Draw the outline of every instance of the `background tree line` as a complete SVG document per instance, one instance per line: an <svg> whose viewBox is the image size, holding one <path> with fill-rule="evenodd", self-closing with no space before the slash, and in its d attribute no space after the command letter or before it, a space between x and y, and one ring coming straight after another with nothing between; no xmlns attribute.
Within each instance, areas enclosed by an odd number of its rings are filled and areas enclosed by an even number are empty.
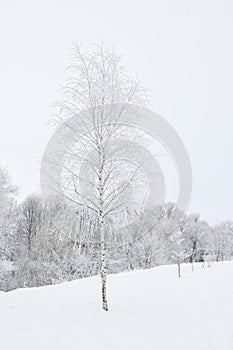
<svg viewBox="0 0 233 350"><path fill-rule="evenodd" d="M11 180L6 169L0 166L0 289L6 291L16 288L38 286L72 280L99 274L100 270L100 247L97 243L88 244L88 237L94 235L99 226L91 212L83 208L75 212L71 210L67 203L56 198L43 200L38 193L30 195L21 203L17 203L17 188L11 184ZM176 209L173 203L167 203L162 209L162 213L156 225L145 236L127 243L107 249L107 267L108 273L116 273L129 270L151 268L158 265L176 263L180 269L180 263L185 262L191 263L229 260L233 258L233 221L228 220L213 227L200 218L198 214L192 214L184 215Z"/></svg>

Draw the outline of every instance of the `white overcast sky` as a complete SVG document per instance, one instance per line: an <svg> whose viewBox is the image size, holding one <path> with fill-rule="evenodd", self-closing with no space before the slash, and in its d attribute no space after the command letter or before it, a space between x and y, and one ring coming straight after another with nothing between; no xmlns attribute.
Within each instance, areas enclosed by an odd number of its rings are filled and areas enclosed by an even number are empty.
<svg viewBox="0 0 233 350"><path fill-rule="evenodd" d="M57 99L59 89L67 75L65 69L69 61L69 51L73 41L81 42L86 49L94 42L99 42L103 39L105 43L113 45L118 52L123 55L128 68L144 80L145 86L153 90L154 110L167 119L175 128L184 142L191 158L194 178L194 190L190 210L201 213L201 217L213 223L229 218L233 219L233 161L232 157L233 139L233 1L225 0L160 0L142 1L120 0L116 1L106 0L72 0L36 0L6 1L0 0L0 142L0 158L3 164L7 165L14 183L21 187L21 197L39 190L39 168L44 149L52 132L51 128L46 125L50 118L50 106Z"/></svg>

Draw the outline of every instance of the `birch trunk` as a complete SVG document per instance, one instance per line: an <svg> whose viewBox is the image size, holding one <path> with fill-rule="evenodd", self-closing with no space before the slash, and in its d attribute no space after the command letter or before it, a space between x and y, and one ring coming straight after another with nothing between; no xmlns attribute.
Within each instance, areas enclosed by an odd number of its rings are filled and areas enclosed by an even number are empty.
<svg viewBox="0 0 233 350"><path fill-rule="evenodd" d="M104 226L102 221L100 224L101 243L101 276L102 294L102 306L103 310L108 311L107 297L106 290L106 265L105 246L105 241Z"/></svg>
<svg viewBox="0 0 233 350"><path fill-rule="evenodd" d="M108 311L107 297L106 288L107 273L106 272L106 257L105 253L106 249L105 236L105 227L104 223L103 206L104 199L103 198L103 175L104 159L104 155L101 147L100 149L99 147L99 188L98 186L99 194L99 228L100 232L101 250L101 275L102 297L102 306L103 310Z"/></svg>

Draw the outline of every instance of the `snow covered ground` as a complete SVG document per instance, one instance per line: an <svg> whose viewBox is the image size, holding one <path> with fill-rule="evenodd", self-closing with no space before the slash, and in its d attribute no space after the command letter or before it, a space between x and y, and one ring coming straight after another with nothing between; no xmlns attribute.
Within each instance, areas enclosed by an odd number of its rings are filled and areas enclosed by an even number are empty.
<svg viewBox="0 0 233 350"><path fill-rule="evenodd" d="M233 350L233 262L215 263L211 268L203 268L197 264L193 273L190 265L182 265L182 279L177 279L176 266L165 266L145 271L138 271L108 276L109 313L103 312L100 308L100 282L98 277L90 278L54 286L18 290L8 293L0 292L0 348L6 350L146 350Z"/></svg>

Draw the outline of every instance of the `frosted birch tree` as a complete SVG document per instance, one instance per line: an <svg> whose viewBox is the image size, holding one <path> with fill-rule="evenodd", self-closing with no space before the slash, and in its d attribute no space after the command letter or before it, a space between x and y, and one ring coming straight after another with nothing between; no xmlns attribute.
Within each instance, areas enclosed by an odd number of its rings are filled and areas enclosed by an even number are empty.
<svg viewBox="0 0 233 350"><path fill-rule="evenodd" d="M111 221L118 220L119 216L112 214L124 206L130 191L130 185L138 175L138 169L130 165L126 166L119 158L123 158L127 150L127 146L123 139L122 144L114 143L122 128L118 126L124 111L130 104L142 105L146 99L146 93L137 80L130 77L127 71L122 64L121 57L116 54L112 48L106 48L102 45L97 47L91 54L84 54L79 46L75 45L73 51L72 59L70 67L71 75L64 86L62 99L57 105L56 121L66 127L74 141L66 153L61 176L62 189L66 199L73 205L74 211L79 207L83 207L94 214L97 224L97 231L94 238L85 237L99 246L101 263L102 307L106 312L108 308L106 289L106 239L111 240L114 234L110 228ZM66 131L64 137L64 144L70 143ZM125 134L130 131L123 130Z"/></svg>

